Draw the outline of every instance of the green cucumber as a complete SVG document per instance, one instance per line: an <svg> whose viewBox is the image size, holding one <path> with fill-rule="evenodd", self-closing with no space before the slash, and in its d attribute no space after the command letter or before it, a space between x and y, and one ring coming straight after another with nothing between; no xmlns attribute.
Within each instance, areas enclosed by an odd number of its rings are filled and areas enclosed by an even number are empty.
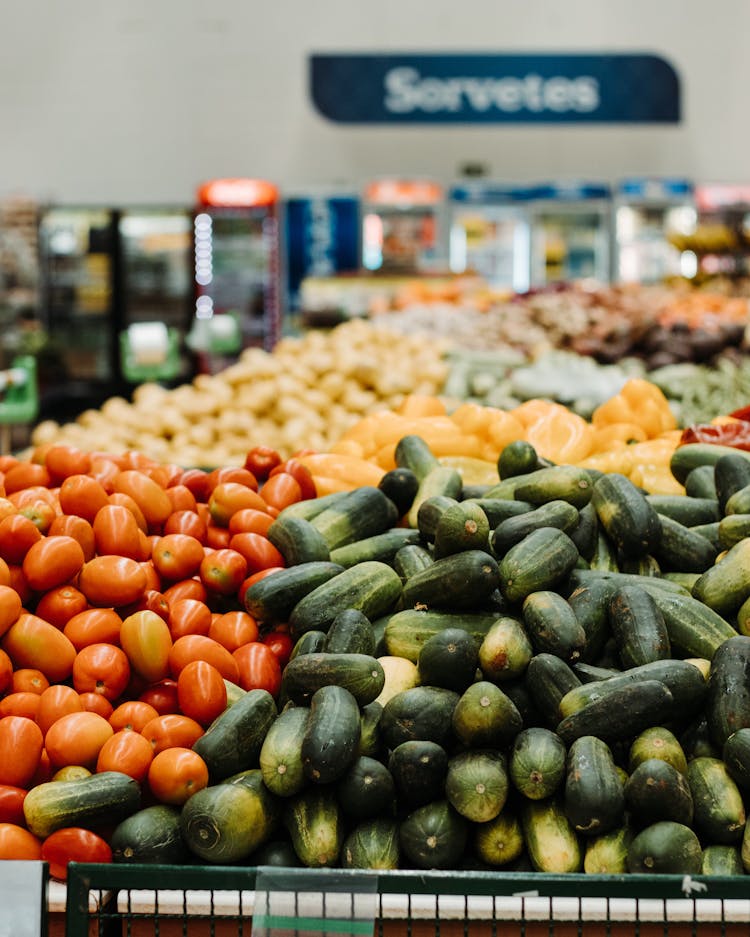
<svg viewBox="0 0 750 937"><path fill-rule="evenodd" d="M361 728L359 704L350 691L339 685L330 684L321 686L311 697L309 716L306 723L300 749L302 765L305 776L316 784L327 784L339 779L357 757Z"/></svg>
<svg viewBox="0 0 750 937"><path fill-rule="evenodd" d="M531 532L505 554L499 562L500 589L504 597L510 602L519 602L532 592L551 589L562 581L571 572L579 557L576 547L567 535L559 529L548 527L542 527Z"/></svg>
<svg viewBox="0 0 750 937"><path fill-rule="evenodd" d="M526 798L532 800L543 800L553 795L561 786L565 777L567 752L564 744L557 734L543 727L531 727L520 731L513 742L509 763L509 777L514 787Z"/></svg>
<svg viewBox="0 0 750 937"><path fill-rule="evenodd" d="M501 557L512 547L533 531L543 527L553 527L570 534L577 526L580 518L579 511L570 503L560 500L553 500L533 509L504 520L495 527L489 537L489 545L495 557Z"/></svg>
<svg viewBox="0 0 750 937"><path fill-rule="evenodd" d="M581 685L581 681L575 671L560 657L547 653L534 654L528 664L524 679L533 701L548 727L553 728L557 725L560 719L559 705L562 698L573 689Z"/></svg>
<svg viewBox="0 0 750 937"><path fill-rule="evenodd" d="M334 788L316 785L312 785L288 801L283 818L295 852L303 865L310 868L333 867L338 865L345 837L345 825L343 813L337 801Z"/></svg>
<svg viewBox="0 0 750 937"><path fill-rule="evenodd" d="M715 745L720 749L731 735L739 729L750 727L750 681L747 676L750 672L750 636L736 635L723 643L717 650L711 662L705 710L710 733Z"/></svg>
<svg viewBox="0 0 750 937"><path fill-rule="evenodd" d="M409 469L416 477L419 482L433 469L440 465L439 461L423 438L415 434L407 434L397 442L394 452L394 459L397 467Z"/></svg>
<svg viewBox="0 0 750 937"><path fill-rule="evenodd" d="M47 781L32 787L24 797L23 808L26 828L38 838L43 839L60 828L67 827L95 828L104 824L115 824L141 808L141 789L139 783L127 774L117 771L107 771L93 774L89 776L65 781Z"/></svg>
<svg viewBox="0 0 750 937"><path fill-rule="evenodd" d="M296 566L303 563L330 561L330 553L328 545L321 534L309 520L289 515L280 514L270 526L266 534L268 539L282 555L287 567Z"/></svg>
<svg viewBox="0 0 750 937"><path fill-rule="evenodd" d="M426 609L405 609L388 616L384 629L385 652L392 656L403 657L416 663L422 647L429 638L447 629L459 629L468 631L475 639L478 647L498 618L497 613L471 612L448 612Z"/></svg>
<svg viewBox="0 0 750 937"><path fill-rule="evenodd" d="M641 490L626 476L619 473L609 473L598 478L594 485L591 499L602 527L615 546L619 554L627 558L650 554L659 542L661 531L658 514Z"/></svg>
<svg viewBox="0 0 750 937"><path fill-rule="evenodd" d="M610 634L609 619L609 603L616 586L612 580L603 577L593 578L585 585L580 585L567 595L568 603L585 634L585 645L581 656L582 660L589 663L599 657Z"/></svg>
<svg viewBox="0 0 750 937"><path fill-rule="evenodd" d="M661 589L644 584L644 588L650 589L651 594L664 618L672 648L678 648L687 656L711 660L719 647L723 642L737 634L730 624L719 614L697 599L681 593L668 593Z"/></svg>
<svg viewBox="0 0 750 937"><path fill-rule="evenodd" d="M481 748L500 747L513 739L523 728L522 716L513 700L496 685L483 679L469 686L460 697L453 708L450 727L453 733L464 746L471 748Z"/></svg>
<svg viewBox="0 0 750 937"><path fill-rule="evenodd" d="M592 551L588 559L590 571L596 571L616 573L620 572L616 547L613 541L606 533L604 529L599 523L597 518L597 529ZM586 567L578 567L584 569Z"/></svg>
<svg viewBox="0 0 750 937"><path fill-rule="evenodd" d="M641 763L648 760L659 759L669 764L683 775L687 774L687 760L681 744L675 735L668 728L661 726L655 726L644 730L633 741L629 749L628 762L628 769L630 773L634 772Z"/></svg>
<svg viewBox="0 0 750 937"><path fill-rule="evenodd" d="M417 493L406 516L408 525L413 528L418 528L418 521L419 509L423 502L430 498L440 495L456 500L460 499L463 486L462 478L458 470L439 464L430 470L425 476L420 479Z"/></svg>
<svg viewBox="0 0 750 937"><path fill-rule="evenodd" d="M403 547L409 545L420 545L420 535L418 531L401 527L395 527L380 533L345 544L331 551L329 560L345 568L350 568L366 561L378 561L391 565L398 551Z"/></svg>
<svg viewBox="0 0 750 937"><path fill-rule="evenodd" d="M164 804L155 804L138 810L124 819L114 828L109 841L112 852L112 858L114 863L163 864L179 865L188 863L189 853L180 830L180 807Z"/></svg>
<svg viewBox="0 0 750 937"><path fill-rule="evenodd" d="M459 504L457 498L439 494L424 498L421 502L417 511L416 523L409 526L418 530L423 541L433 544L439 521L442 515L446 510Z"/></svg>
<svg viewBox="0 0 750 937"><path fill-rule="evenodd" d="M626 804L629 812L639 826L645 826L660 820L669 820L691 826L694 812L693 798L687 777L666 761L659 759L648 759L641 762L630 774L624 788Z"/></svg>
<svg viewBox="0 0 750 937"><path fill-rule="evenodd" d="M425 685L432 685L462 692L474 681L478 664L479 654L476 639L464 629L449 628L430 637L421 648L417 663L420 682Z"/></svg>
<svg viewBox="0 0 750 937"><path fill-rule="evenodd" d="M337 783L336 788L338 802L347 817L356 821L368 820L394 814L396 790L393 775L382 762L368 756L360 755L346 770Z"/></svg>
<svg viewBox="0 0 750 937"><path fill-rule="evenodd" d="M692 532L700 535L707 539L713 546L716 549L717 553L727 548L721 541L721 521L706 524L696 525L690 528Z"/></svg>
<svg viewBox="0 0 750 937"><path fill-rule="evenodd" d="M335 617L328 631L323 650L328 653L355 653L375 656L376 646L375 632L369 619L359 609L344 609Z"/></svg>
<svg viewBox="0 0 750 937"><path fill-rule="evenodd" d="M661 874L684 875L700 874L702 861L702 850L700 841L694 830L683 824L666 820L654 823L639 832L633 839L628 850L627 865L628 872L648 875Z"/></svg>
<svg viewBox="0 0 750 937"><path fill-rule="evenodd" d="M584 835L596 835L613 830L624 822L625 796L622 782L616 768L612 753L608 745L600 738L590 735L577 737L569 747L566 775L563 793L563 807L566 816L576 831Z"/></svg>
<svg viewBox="0 0 750 937"><path fill-rule="evenodd" d="M348 608L360 609L371 621L393 609L401 597L402 589L401 580L393 568L384 563L376 561L366 561L339 573L307 593L293 606L288 619L292 635L296 637L309 630L327 631L336 615L341 611Z"/></svg>
<svg viewBox="0 0 750 937"><path fill-rule="evenodd" d="M286 621L297 602L320 585L342 572L344 567L324 561L303 564L276 571L254 583L246 590L243 599L244 607L258 622L271 624Z"/></svg>
<svg viewBox="0 0 750 937"><path fill-rule="evenodd" d="M382 667L376 658L365 654L343 653L328 653L324 651L297 656L287 664L284 673L284 679L288 695L295 703L304 704L322 687L332 685L342 687L351 693L359 705L364 705L376 699L383 688L385 681L385 675Z"/></svg>
<svg viewBox="0 0 750 937"><path fill-rule="evenodd" d="M588 562L593 558L596 550L599 531L598 519L593 504L589 503L579 510L577 523L570 529L565 531L574 543L581 557Z"/></svg>
<svg viewBox="0 0 750 937"><path fill-rule="evenodd" d="M495 620L487 632L479 648L479 666L485 678L495 682L507 682L523 675L534 653L531 641L521 621L513 616L503 615Z"/></svg>
<svg viewBox="0 0 750 937"><path fill-rule="evenodd" d="M662 614L650 593L638 585L616 587L610 601L608 612L610 628L616 644L620 660L625 668L632 668L671 656L671 648L668 631Z"/></svg>
<svg viewBox="0 0 750 937"><path fill-rule="evenodd" d="M701 497L678 495L656 494L647 494L646 499L655 509L660 516L669 518L687 527L715 522L720 520L721 514L717 497Z"/></svg>
<svg viewBox="0 0 750 937"><path fill-rule="evenodd" d="M401 517L407 513L412 504L418 489L418 480L416 474L407 467L397 467L384 473L377 486L396 506Z"/></svg>
<svg viewBox="0 0 750 937"><path fill-rule="evenodd" d="M451 720L459 698L457 693L443 688L422 686L405 690L395 695L385 704L380 721L380 731L384 744L391 750L403 742L411 740L421 740L432 741L442 745L448 737L451 730Z"/></svg>
<svg viewBox="0 0 750 937"><path fill-rule="evenodd" d="M684 481L685 492L688 497L695 498L704 498L712 500L717 500L717 495L714 476L714 465L700 465L690 471Z"/></svg>
<svg viewBox="0 0 750 937"><path fill-rule="evenodd" d="M475 549L457 553L438 559L424 570L416 573L403 584L402 599L404 606L421 606L440 609L478 609L494 590L498 588L499 580L498 563L488 552Z"/></svg>
<svg viewBox="0 0 750 937"><path fill-rule="evenodd" d="M361 707L360 730L360 740L358 752L359 756L377 757L380 753L382 747L380 733L380 721L384 707L376 700Z"/></svg>
<svg viewBox="0 0 750 937"><path fill-rule="evenodd" d="M375 818L361 822L350 831L344 841L341 854L341 863L343 868L350 869L377 870L394 870L399 868L399 826L395 820L384 818Z"/></svg>
<svg viewBox="0 0 750 937"><path fill-rule="evenodd" d="M730 775L742 792L746 794L750 793L750 728L743 727L731 734L725 741L721 750L721 757L725 764Z"/></svg>
<svg viewBox="0 0 750 937"><path fill-rule="evenodd" d="M555 500L565 501L577 508L583 508L592 498L592 477L586 469L568 465L556 465L539 469L519 477L513 495L518 499L540 505Z"/></svg>
<svg viewBox="0 0 750 937"><path fill-rule="evenodd" d="M391 775L398 798L399 807L411 809L441 798L444 794L449 761L445 749L437 743L429 740L411 739L400 743L392 750L388 760L387 769Z"/></svg>
<svg viewBox="0 0 750 937"><path fill-rule="evenodd" d="M488 521L490 530L494 531L499 524L508 518L521 515L535 509L535 506L528 502L498 498L483 497L475 499L469 499L461 503L473 503L482 509Z"/></svg>
<svg viewBox="0 0 750 937"><path fill-rule="evenodd" d="M693 827L708 842L718 844L732 844L742 841L746 818L746 814L742 796L722 759L705 756L689 760L687 777L694 804L694 814Z"/></svg>
<svg viewBox="0 0 750 937"><path fill-rule="evenodd" d="M453 808L462 816L475 823L483 823L494 819L504 807L508 796L509 782L505 757L501 752L494 750L471 750L454 755L449 761L445 785L445 796Z"/></svg>
<svg viewBox="0 0 750 937"><path fill-rule="evenodd" d="M686 481L688 474L694 469L700 466L711 466L715 468L716 464L724 455L739 455L750 460L750 453L730 446L710 443L691 443L684 445L680 445L675 449L670 458L670 469L676 480L682 484Z"/></svg>
<svg viewBox="0 0 750 937"><path fill-rule="evenodd" d="M265 785L275 796L288 797L297 794L307 783L302 762L302 741L310 713L308 707L292 707L283 711L270 726L263 742L259 756L259 763Z"/></svg>
<svg viewBox="0 0 750 937"><path fill-rule="evenodd" d="M412 867L419 869L455 869L463 854L468 836L468 823L444 799L417 808L400 824L399 839L402 852Z"/></svg>
<svg viewBox="0 0 750 937"><path fill-rule="evenodd" d="M536 654L549 653L569 663L580 658L586 644L586 635L573 610L566 600L559 593L549 590L540 590L528 594L522 604L523 621Z"/></svg>
<svg viewBox="0 0 750 937"><path fill-rule="evenodd" d="M609 743L624 740L634 736L646 728L659 723L674 704L672 694L664 684L655 680L643 680L636 683L621 685L604 696L594 700L561 720L556 730L567 745L584 735L594 735Z"/></svg>
<svg viewBox="0 0 750 937"><path fill-rule="evenodd" d="M481 861L492 867L506 866L521 856L524 849L524 841L520 821L515 811L506 807L498 816L487 822L473 826L475 852Z"/></svg>
<svg viewBox="0 0 750 937"><path fill-rule="evenodd" d="M627 872L627 854L635 834L630 823L626 820L623 824L608 832L586 840L583 864L583 869L587 874L604 875L621 875Z"/></svg>
<svg viewBox="0 0 750 937"><path fill-rule="evenodd" d="M499 455L497 461L498 473L501 480L528 474L542 467L537 451L533 445L527 441L522 439L512 441L504 446Z"/></svg>
<svg viewBox="0 0 750 937"><path fill-rule="evenodd" d="M721 616L732 616L750 595L750 538L746 538L733 546L699 577L692 590L693 596Z"/></svg>
<svg viewBox="0 0 750 937"><path fill-rule="evenodd" d="M554 796L543 800L525 802L521 807L522 825L526 847L534 871L553 874L579 872L582 867L582 849L576 832L564 812L561 801Z"/></svg>
<svg viewBox="0 0 750 937"><path fill-rule="evenodd" d="M666 516L660 516L659 520L661 531L659 543L654 552L661 568L685 572L702 573L714 563L718 552L712 541L690 528ZM718 527L721 531L721 522Z"/></svg>
<svg viewBox="0 0 750 937"><path fill-rule="evenodd" d="M434 540L434 554L436 559L471 550L489 551L490 524L487 515L477 503L472 501L460 501L444 510L438 519Z"/></svg>
<svg viewBox="0 0 750 937"><path fill-rule="evenodd" d="M287 506L280 512L279 517L295 517L304 519L308 521L325 510L337 504L343 500L348 493L347 491L338 491L329 494L293 503Z"/></svg>
<svg viewBox="0 0 750 937"><path fill-rule="evenodd" d="M741 849L734 845L716 845L707 846L703 849L701 869L701 875L727 877L743 875L744 869L742 860Z"/></svg>
<svg viewBox="0 0 750 937"><path fill-rule="evenodd" d="M350 491L339 501L311 519L310 523L316 528L331 551L343 545L379 534L397 525L399 518L398 510L394 504L380 489L373 486L361 486Z"/></svg>
<svg viewBox="0 0 750 937"><path fill-rule="evenodd" d="M722 550L727 550L750 535L750 513L735 513L733 514L728 514L719 521L717 534L719 545Z"/></svg>
<svg viewBox="0 0 750 937"><path fill-rule="evenodd" d="M306 632L298 638L294 644L290 657L290 661L298 656L306 654L324 652L327 641L327 636L326 632L315 630Z"/></svg>
<svg viewBox="0 0 750 937"><path fill-rule="evenodd" d="M721 514L735 512L728 508L728 504L735 494L744 488L748 488L743 496L746 500L750 492L750 461L736 450L721 456L714 465L714 482L717 494L717 500Z"/></svg>
<svg viewBox="0 0 750 937"><path fill-rule="evenodd" d="M433 557L429 550L420 544L408 544L399 548L394 556L392 565L404 583L416 573L422 571L433 562Z"/></svg>

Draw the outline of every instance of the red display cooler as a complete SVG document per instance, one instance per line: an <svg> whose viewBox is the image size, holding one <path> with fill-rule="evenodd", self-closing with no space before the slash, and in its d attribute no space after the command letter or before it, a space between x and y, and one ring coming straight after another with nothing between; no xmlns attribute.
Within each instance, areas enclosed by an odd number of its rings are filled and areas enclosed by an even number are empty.
<svg viewBox="0 0 750 937"><path fill-rule="evenodd" d="M279 197L278 188L268 181L248 178L224 178L209 181L199 187L193 221L195 312L189 343L198 358L200 370L212 373L233 359L245 348L253 346L271 350L281 336Z"/></svg>

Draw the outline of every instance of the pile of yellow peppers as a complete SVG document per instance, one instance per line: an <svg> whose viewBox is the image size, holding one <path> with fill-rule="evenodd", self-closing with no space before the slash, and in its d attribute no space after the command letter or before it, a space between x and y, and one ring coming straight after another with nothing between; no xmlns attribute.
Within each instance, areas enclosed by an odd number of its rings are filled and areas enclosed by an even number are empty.
<svg viewBox="0 0 750 937"><path fill-rule="evenodd" d="M531 443L540 455L558 464L572 464L623 474L650 493L677 494L685 492L669 471L669 462L682 434L667 399L658 387L644 379L629 379L619 393L598 407L589 422L560 404L540 399L532 399L508 411L466 401L451 412L439 397L416 395L406 397L399 409L374 412L349 429L327 453L304 454L301 458L314 476L319 494L377 483L384 472L395 467L394 451L398 440L409 433L421 436L440 460L458 469L467 483L492 483L497 481L497 457L505 445L521 438Z"/></svg>

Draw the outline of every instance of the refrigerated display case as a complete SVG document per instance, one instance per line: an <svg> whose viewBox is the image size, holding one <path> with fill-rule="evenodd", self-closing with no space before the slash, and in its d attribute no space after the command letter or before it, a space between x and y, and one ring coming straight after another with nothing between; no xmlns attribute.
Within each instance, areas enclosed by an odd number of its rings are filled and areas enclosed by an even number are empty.
<svg viewBox="0 0 750 937"><path fill-rule="evenodd" d="M473 272L483 277L492 288L520 293L528 290L530 283L530 222L528 208L528 189L516 186L506 186L486 181L480 181L454 186L449 193L449 262L452 273Z"/></svg>
<svg viewBox="0 0 750 937"><path fill-rule="evenodd" d="M191 347L198 356L200 369L212 372L225 365L245 348L253 346L271 350L281 336L279 199L277 187L266 180L238 178L213 180L199 187L193 222L195 304L189 341Z"/></svg>
<svg viewBox="0 0 750 937"><path fill-rule="evenodd" d="M445 193L442 185L426 180L383 179L371 182L364 188L362 210L362 265L365 270L386 274L414 274L444 272L447 268L447 240L445 232Z"/></svg>
<svg viewBox="0 0 750 937"><path fill-rule="evenodd" d="M604 184L584 182L580 183L557 182L533 187L529 194L529 206L531 230L531 287L536 288L577 280L590 279L607 283L611 278L611 237L612 203L610 187Z"/></svg>
<svg viewBox="0 0 750 937"><path fill-rule="evenodd" d="M656 284L683 273L681 254L674 241L695 231L696 215L693 184L688 179L672 178L630 178L621 181L616 189L614 212L615 219L614 228L614 277L617 282Z"/></svg>

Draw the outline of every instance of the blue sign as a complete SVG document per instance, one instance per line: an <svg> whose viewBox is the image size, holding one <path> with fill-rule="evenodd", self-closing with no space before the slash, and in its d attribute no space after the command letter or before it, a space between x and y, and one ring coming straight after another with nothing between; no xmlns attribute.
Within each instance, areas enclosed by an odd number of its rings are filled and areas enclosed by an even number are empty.
<svg viewBox="0 0 750 937"><path fill-rule="evenodd" d="M678 75L668 62L653 54L312 54L310 62L310 86L312 99L319 112L332 121L351 124L582 123L677 123L680 119L680 91Z"/></svg>

